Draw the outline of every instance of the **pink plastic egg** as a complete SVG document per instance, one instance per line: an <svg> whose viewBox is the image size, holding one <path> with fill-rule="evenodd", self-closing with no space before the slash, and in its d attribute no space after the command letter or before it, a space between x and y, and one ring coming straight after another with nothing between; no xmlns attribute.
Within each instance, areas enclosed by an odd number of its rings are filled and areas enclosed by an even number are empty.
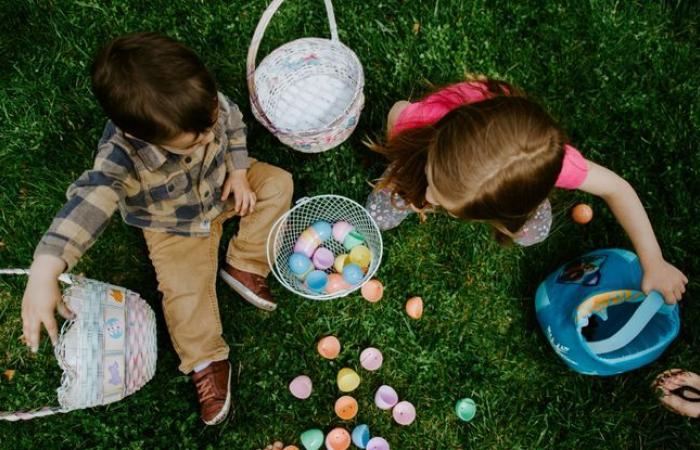
<svg viewBox="0 0 700 450"><path fill-rule="evenodd" d="M319 247L314 253L312 259L314 265L316 269L323 270L330 268L334 264L335 258L334 254L328 249L324 247Z"/></svg>
<svg viewBox="0 0 700 450"><path fill-rule="evenodd" d="M328 450L347 450L351 443L351 437L348 431L342 428L335 428L329 432L326 438L325 443Z"/></svg>
<svg viewBox="0 0 700 450"><path fill-rule="evenodd" d="M416 415L416 411L414 405L407 401L402 401L396 404L392 412L393 417L396 422L401 425L407 426L414 422Z"/></svg>
<svg viewBox="0 0 700 450"><path fill-rule="evenodd" d="M380 281L376 279L372 279L363 285L361 289L362 296L368 301L372 303L378 302L382 298L384 289L383 285Z"/></svg>
<svg viewBox="0 0 700 450"><path fill-rule="evenodd" d="M293 396L297 398L302 400L306 399L311 395L312 389L312 381L308 376L304 375L300 375L292 380L289 386L289 389Z"/></svg>
<svg viewBox="0 0 700 450"><path fill-rule="evenodd" d="M329 294L337 293L338 292L349 289L351 287L344 279L340 274L336 273L332 273L328 275L326 287L326 293Z"/></svg>
<svg viewBox="0 0 700 450"><path fill-rule="evenodd" d="M377 407L383 410L387 410L390 409L396 405L398 401L398 395L396 391L391 387L387 385L381 385L378 389L375 395L375 403Z"/></svg>
<svg viewBox="0 0 700 450"><path fill-rule="evenodd" d="M341 348L341 344L339 340L334 336L327 336L321 339L320 339L317 345L317 350L319 354L323 357L327 359L335 359L339 355Z"/></svg>
<svg viewBox="0 0 700 450"><path fill-rule="evenodd" d="M405 306L406 312L408 316L414 319L420 319L423 313L423 307L424 309L423 301L421 297L411 297L407 302Z"/></svg>
<svg viewBox="0 0 700 450"><path fill-rule="evenodd" d="M372 371L378 370L382 366L383 362L383 356L381 352L377 349L373 347L368 347L361 352L360 357L360 363L365 370Z"/></svg>
<svg viewBox="0 0 700 450"><path fill-rule="evenodd" d="M352 225L345 221L339 221L334 224L332 230L333 238L338 242L342 244L347 236L354 228Z"/></svg>
<svg viewBox="0 0 700 450"><path fill-rule="evenodd" d="M322 242L320 237L316 231L316 230L311 227L309 227L300 235L295 244L293 250L296 253L302 253L308 257L311 258L316 250Z"/></svg>

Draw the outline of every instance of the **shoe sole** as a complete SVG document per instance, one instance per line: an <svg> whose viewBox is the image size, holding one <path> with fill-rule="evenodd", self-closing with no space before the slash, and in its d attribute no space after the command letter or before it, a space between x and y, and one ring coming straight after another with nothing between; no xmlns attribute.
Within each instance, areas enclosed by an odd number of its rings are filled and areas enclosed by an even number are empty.
<svg viewBox="0 0 700 450"><path fill-rule="evenodd" d="M221 269L219 273L222 279L247 302L260 309L268 311L273 311L277 308L277 304L266 300L258 296L244 285L229 274L225 270Z"/></svg>
<svg viewBox="0 0 700 450"><path fill-rule="evenodd" d="M212 419L208 421L207 420L203 420L205 424L209 426L216 425L222 422L227 416L229 412L231 404L231 377L232 367L229 361L229 370L227 386L227 396L224 405L219 413Z"/></svg>

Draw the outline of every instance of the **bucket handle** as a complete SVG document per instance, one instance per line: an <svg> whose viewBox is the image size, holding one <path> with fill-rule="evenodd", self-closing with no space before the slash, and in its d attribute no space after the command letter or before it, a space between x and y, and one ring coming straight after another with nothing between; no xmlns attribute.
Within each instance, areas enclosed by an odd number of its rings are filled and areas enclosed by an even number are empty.
<svg viewBox="0 0 700 450"><path fill-rule="evenodd" d="M16 411L10 412L0 411L0 421L9 421L30 420L36 418L67 412L67 410L62 407L42 407L29 411ZM30 271L27 269L0 269L0 275L29 275ZM70 274L63 273L57 278L61 281L67 284L73 284L73 280Z"/></svg>
<svg viewBox="0 0 700 450"><path fill-rule="evenodd" d="M260 44L273 15L274 15L285 0L273 0L264 12L259 21L256 27L247 55L246 70L247 68L247 80L250 98L253 107L258 113L264 125L271 130L276 130L276 128L269 119L260 104L256 90L254 76L256 69L256 60ZM331 0L324 0L328 19L332 42L340 42L339 40L336 21Z"/></svg>
<svg viewBox="0 0 700 450"><path fill-rule="evenodd" d="M592 352L599 355L612 352L621 349L633 341L643 330L656 314L665 304L663 297L657 291L652 291L641 303L624 326L618 330L615 334L603 340L588 342L588 346Z"/></svg>

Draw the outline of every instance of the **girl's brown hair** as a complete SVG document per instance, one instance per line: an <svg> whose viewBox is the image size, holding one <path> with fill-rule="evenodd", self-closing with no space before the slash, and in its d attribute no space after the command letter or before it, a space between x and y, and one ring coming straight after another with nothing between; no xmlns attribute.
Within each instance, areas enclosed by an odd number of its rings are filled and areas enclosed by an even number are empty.
<svg viewBox="0 0 700 450"><path fill-rule="evenodd" d="M391 162L387 174L377 187L387 187L419 209L428 206L425 196L428 185L443 209L460 219L488 221L502 234L510 236L518 231L550 193L561 170L564 153L565 135L549 115L536 103L523 97L516 89L502 82L490 80L483 83L491 98L458 107L450 112L434 125L408 129L391 136L382 144L370 143L371 149L386 156Z"/></svg>

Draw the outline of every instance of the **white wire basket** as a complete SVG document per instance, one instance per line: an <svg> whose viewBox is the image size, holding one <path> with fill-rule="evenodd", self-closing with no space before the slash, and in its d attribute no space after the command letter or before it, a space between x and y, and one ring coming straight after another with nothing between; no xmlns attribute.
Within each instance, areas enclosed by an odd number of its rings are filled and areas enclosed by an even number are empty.
<svg viewBox="0 0 700 450"><path fill-rule="evenodd" d="M259 46L269 22L284 0L273 0L263 14L256 28L247 56L247 77L252 110L257 120L261 123L283 143L303 153L317 153L336 147L346 140L354 130L364 104L364 75L362 66L356 54L342 43L339 39L331 0L324 0L331 32L331 39L313 38L302 38L287 43L267 55L256 69L256 60Z"/></svg>
<svg viewBox="0 0 700 450"><path fill-rule="evenodd" d="M11 421L26 420L74 410L104 405L121 400L142 388L155 374L157 354L156 319L152 309L137 293L121 287L69 274L62 274L58 279L69 286L63 292L63 301L75 314L75 318L64 322L54 352L59 365L63 371L61 385L57 390L59 407L49 406L29 411L0 412L0 420ZM17 269L1 269L0 275L27 275L29 270Z"/></svg>
<svg viewBox="0 0 700 450"><path fill-rule="evenodd" d="M363 206L353 200L337 195L323 195L299 199L294 207L277 220L269 234L267 244L267 257L272 273L283 286L292 292L306 298L316 300L328 300L346 296L358 289L373 277L380 265L383 252L383 243L379 227ZM295 242L305 230L317 221L325 221L331 224L341 221L345 221L352 225L364 238L364 245L368 247L372 255L370 264L361 282L346 289L331 294L314 292L305 285L290 269L288 265L289 258L294 252ZM341 243L331 237L322 244L336 256L347 252ZM329 273L334 272L332 267L324 272Z"/></svg>

